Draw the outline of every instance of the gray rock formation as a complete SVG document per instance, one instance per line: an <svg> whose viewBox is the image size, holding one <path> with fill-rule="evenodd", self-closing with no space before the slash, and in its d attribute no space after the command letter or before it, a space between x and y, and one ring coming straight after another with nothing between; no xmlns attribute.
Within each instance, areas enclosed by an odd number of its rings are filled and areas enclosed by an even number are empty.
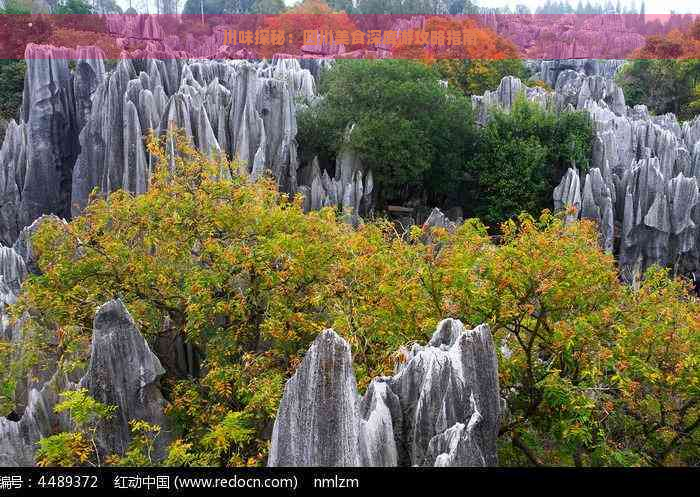
<svg viewBox="0 0 700 497"><path fill-rule="evenodd" d="M93 46L71 50L47 46L29 45L26 53L28 66L20 123L9 121L0 152L0 242L11 246L22 229L43 214L55 214L62 217L79 214L94 190L105 193L122 188L134 193L144 193L147 189L154 164L145 147L145 137L151 130L160 136L175 128L182 129L195 146L211 157L224 153L242 161L244 170L255 180L266 171L275 177L284 192L310 195L313 179L304 187L297 178L296 101L315 98L314 76L296 60L279 57L271 61L212 60L186 61L164 55L164 59L121 59L113 71L106 72L102 52ZM339 199L335 205L346 205L356 212L368 189L353 160L344 157L341 177L337 178ZM138 25L131 28L157 34L158 27ZM304 63L318 72L321 63ZM68 69L70 60L75 61L75 70Z"/></svg>
<svg viewBox="0 0 700 497"><path fill-rule="evenodd" d="M15 303L19 295L21 284L27 276L27 268L23 259L13 248L5 247L0 245L0 340L4 340L11 341L13 333L11 328L9 319L6 313L6 307Z"/></svg>
<svg viewBox="0 0 700 497"><path fill-rule="evenodd" d="M373 207L373 193L374 185L372 171L364 167L361 160L357 154L351 150L346 149L336 158L335 173L332 178L326 170L321 170L316 157L311 164L302 169L301 177L304 184L297 189L305 197L304 210L316 210L326 207L337 207L349 215L352 224L357 224L360 216L371 212Z"/></svg>
<svg viewBox="0 0 700 497"><path fill-rule="evenodd" d="M72 208L74 216L84 207L90 192L96 187L105 193L122 187L135 193L141 193L147 189L153 164L145 148L144 136L150 129L160 135L180 128L198 149L212 157L225 153L242 161L246 172L256 179L269 170L284 191L296 194L298 164L294 99L299 96L309 97L314 91L313 79L308 71L301 69L297 61L280 59L270 62L253 63L245 61L200 61L189 63L178 60L147 60L143 61L123 59L96 90L93 100L93 112L88 116L80 138L81 152L77 160L72 180Z"/></svg>
<svg viewBox="0 0 700 497"><path fill-rule="evenodd" d="M358 448L359 424L356 404L358 397L349 344L331 330L326 330L318 336L308 351L300 367L293 377L288 380L273 430L272 443L269 459L270 466L355 466L360 464L360 458Z"/></svg>
<svg viewBox="0 0 700 497"><path fill-rule="evenodd" d="M555 211L563 211L567 209L572 209L573 213L567 213L566 221L570 222L578 218L581 208L581 190L579 172L573 168L569 168L559 184L554 190L553 195L554 207Z"/></svg>
<svg viewBox="0 0 700 497"><path fill-rule="evenodd" d="M26 164L17 215L21 226L28 225L42 214L49 213L66 214L69 193L64 187L70 180L72 168L77 152L77 133L75 115L75 101L72 76L68 64L69 57L65 50L29 44L26 50L26 58L32 61L27 67L21 115L21 121L25 123L26 141Z"/></svg>
<svg viewBox="0 0 700 497"><path fill-rule="evenodd" d="M594 221L598 224L601 247L610 254L613 250L614 238L614 227L613 210L611 190L604 180L599 168L593 168L586 175L583 191L582 205L580 214L582 219L590 219Z"/></svg>
<svg viewBox="0 0 700 497"><path fill-rule="evenodd" d="M19 294L21 284L27 276L27 269L23 258L12 248L0 246L0 305L8 304L9 305L13 304Z"/></svg>
<svg viewBox="0 0 700 497"><path fill-rule="evenodd" d="M34 456L37 442L41 439L52 434L53 428L59 431L68 430L70 425L65 416L58 415L53 412L53 407L59 400L56 392L63 389L63 385L59 386L59 378L57 377L40 389L32 389L29 393L28 405L20 421L13 421L0 416L0 467L25 466L31 466L35 464Z"/></svg>
<svg viewBox="0 0 700 497"><path fill-rule="evenodd" d="M8 124L0 153L0 243L11 244L21 228L21 224L19 212L21 200L21 193L27 166L26 155L27 151L26 128L24 124L17 125L12 119Z"/></svg>
<svg viewBox="0 0 700 497"><path fill-rule="evenodd" d="M461 223L462 219L452 220L438 208L434 207L431 211L427 218L423 224L423 228L434 227L446 229L449 232L454 232Z"/></svg>
<svg viewBox="0 0 700 497"><path fill-rule="evenodd" d="M612 79L625 61L616 59L595 60L589 59L555 59L553 60L540 60L530 61L530 65L534 73L530 80L540 80L546 83L550 87L554 88L558 80L559 75L564 71L568 70L572 70L587 76L601 76L606 79Z"/></svg>
<svg viewBox="0 0 700 497"><path fill-rule="evenodd" d="M573 206L577 217L595 220L599 225L601 247L610 252L618 246L621 273L629 281L652 264L671 265L680 273L700 269L700 249L698 224L700 217L696 210L700 177L700 118L680 123L673 114L652 117L644 106L626 106L623 92L610 77L619 67L618 60L603 64L598 61L542 61L540 72L550 80L556 75L553 93L537 87L529 88L516 78L505 77L497 89L472 98L478 124L487 123L492 106L510 109L517 95L521 94L529 100L557 111L575 109L587 112L593 122L594 130L590 168L582 183L576 170L572 168L566 173L553 193L555 210L563 210L567 205Z"/></svg>
<svg viewBox="0 0 700 497"><path fill-rule="evenodd" d="M358 396L349 345L332 330L326 330L316 338L296 373L287 383L275 422L268 465L276 466L492 466L497 464L496 444L501 406L495 352L489 328L485 324L467 331L459 320L447 319L441 322L427 346L415 346L403 354L404 358L393 377L383 377L373 380L362 398Z"/></svg>
<svg viewBox="0 0 700 497"><path fill-rule="evenodd" d="M118 406L114 417L102 423L98 431L97 444L102 454L122 454L127 450L130 438L129 420L138 419L167 428L164 412L165 401L160 392L158 381L165 372L160 363L137 328L131 316L121 300L113 300L101 306L97 311L94 321L90 361L85 375L78 386L87 388L91 396L104 404ZM163 436L156 440L156 446L161 456L167 444L167 434L163 432Z"/></svg>
<svg viewBox="0 0 700 497"><path fill-rule="evenodd" d="M29 44L26 49L27 67L21 112L20 125L10 120L0 153L0 241L8 245L13 243L22 228L30 224L42 214L54 213L65 217L69 214L70 188L73 166L79 151L78 134L90 105L90 97L104 72L103 56L99 50L93 47L74 50ZM77 61L74 73L69 68L70 59Z"/></svg>
<svg viewBox="0 0 700 497"><path fill-rule="evenodd" d="M524 96L527 100L539 103L545 107L549 108L553 106L554 102L554 95L548 92L542 88L536 87L531 88L527 86L518 78L511 76L506 76L501 81L497 89L492 91L486 91L483 96L473 95L471 99L475 117L477 124L482 125L486 124L489 118L490 110L494 107L498 107L506 109L510 109L520 95Z"/></svg>
<svg viewBox="0 0 700 497"><path fill-rule="evenodd" d="M572 15L554 16L546 14L536 14L532 16L502 15L480 16L483 21L492 27L498 34L507 38L519 46L523 53L534 59L573 59L584 60L596 57L603 59L613 59L623 57L644 44L644 25L636 22L634 16L609 14L601 15Z"/></svg>
<svg viewBox="0 0 700 497"><path fill-rule="evenodd" d="M16 302L19 296L22 284L32 270L26 262L21 251L21 247L5 247L0 245L0 340L10 345L12 353L10 357L10 363L21 360L28 342L25 329L26 315L19 319L14 321L10 319L8 307ZM53 374L51 357L46 365L33 365L22 378L17 378L14 387L14 413L21 416L24 412L29 402L32 389L41 389ZM53 350L50 338L42 343L49 350ZM7 367L11 368L12 364Z"/></svg>
<svg viewBox="0 0 700 497"><path fill-rule="evenodd" d="M40 270L38 266L37 256L32 247L32 238L37 232L40 226L47 221L52 221L65 224L67 222L54 215L43 215L37 219L28 226L24 227L19 233L15 242L12 247L18 255L22 257L26 265L28 272L34 274L40 274Z"/></svg>
<svg viewBox="0 0 700 497"><path fill-rule="evenodd" d="M18 422L0 416L0 466L29 466L34 464L34 455L37 441L60 431L67 431L74 429L66 412L58 416L52 409L60 401L59 392L79 388L87 388L89 395L101 402L118 408L113 418L102 423L97 429L95 442L101 458L112 453L122 454L128 445L131 438L128 421L132 419L141 419L163 427L163 431L156 441L156 457L162 456L169 437L163 409L164 401L158 388L158 379L164 372L159 362L136 327L130 315L120 300L114 300L105 304L98 309L95 317L90 362L85 374L78 382L73 382L59 370L42 385L33 385L29 392L27 406Z"/></svg>

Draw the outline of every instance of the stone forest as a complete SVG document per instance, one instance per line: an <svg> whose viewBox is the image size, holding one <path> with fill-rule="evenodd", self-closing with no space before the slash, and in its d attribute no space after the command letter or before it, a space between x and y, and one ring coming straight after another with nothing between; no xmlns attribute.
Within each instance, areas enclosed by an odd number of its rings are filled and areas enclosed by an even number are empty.
<svg viewBox="0 0 700 497"><path fill-rule="evenodd" d="M221 45L222 26L179 37L167 36L157 17L122 11L119 1L5 1L1 15L33 17L31 37L17 41L23 57L0 62L0 466L698 466L700 452L700 20L678 14L651 23L638 8L547 3L536 12L479 7L469 2L329 2L184 2L184 15L270 14L271 28L308 14L327 14L344 26L364 14L403 14L396 31L444 25L472 35L481 44L445 58L422 46L362 49L345 45L283 46L278 52L253 56L242 45ZM92 14L111 35L53 24L52 15ZM158 2L158 14L177 14L177 4ZM603 13L605 20L575 20Z"/></svg>

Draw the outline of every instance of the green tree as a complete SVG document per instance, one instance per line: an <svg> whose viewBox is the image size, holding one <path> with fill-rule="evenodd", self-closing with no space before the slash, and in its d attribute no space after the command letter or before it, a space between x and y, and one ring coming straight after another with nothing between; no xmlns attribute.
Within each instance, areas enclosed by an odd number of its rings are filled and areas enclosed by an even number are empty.
<svg viewBox="0 0 700 497"><path fill-rule="evenodd" d="M648 36L644 46L633 54L632 58L617 75L618 84L623 88L627 102L630 105L645 104L653 114L675 113L681 119L690 119L697 115L700 108L696 91L700 81L700 19L682 31L674 30L663 36Z"/></svg>
<svg viewBox="0 0 700 497"><path fill-rule="evenodd" d="M575 166L583 170L587 167L592 137L592 129L588 116L581 112L567 112L557 113L525 100L524 96L519 96L510 111L494 110L488 123L480 134L476 153L469 163L470 180L465 187L464 203L471 214L479 217L490 226L496 227L505 220L525 211L535 214L551 205L551 192L569 166Z"/></svg>
<svg viewBox="0 0 700 497"><path fill-rule="evenodd" d="M19 110L21 105L24 85L24 79L26 71L26 63L21 60L0 60L0 119L8 120L11 119L19 120Z"/></svg>
<svg viewBox="0 0 700 497"><path fill-rule="evenodd" d="M119 294L151 344L173 329L204 354L204 363L195 377L178 376L162 352L159 358L168 370L164 384L176 438L163 465L252 465L264 463L270 427L285 381L295 370L312 340L323 328L332 327L349 341L361 390L372 377L392 372L398 347L427 339L440 318L455 317L470 325L489 323L498 346L501 391L509 407L501 423L500 447L502 465L691 465L700 462L700 389L700 308L683 283L657 267L649 272L638 290L621 285L613 258L599 250L596 227L587 221L568 224L546 212L537 220L526 214L503 224L499 243L494 243L479 220L469 220L454 233L432 228L429 236L417 226L401 237L387 221L371 221L356 230L341 221L331 209L304 214L300 201L280 194L269 179L251 184L247 178L228 175L238 170L238 164L208 160L190 146L180 145L172 168L162 142L148 146L160 163L147 193L136 197L122 191L93 199L83 215L66 224L45 222L33 240L42 274L29 277L11 314L16 317L31 311L27 326L58 331L58 351L70 350L69 341L88 339L95 306ZM127 453L107 463L152 465L152 440L159 428L132 421L133 443ZM77 439L69 434L44 442L57 464L75 464L74 454L90 459L88 437ZM83 409L92 405L85 399L72 405ZM71 357L57 359L61 368Z"/></svg>
<svg viewBox="0 0 700 497"><path fill-rule="evenodd" d="M62 0L54 9L54 14L93 14L93 9L91 5L82 0Z"/></svg>
<svg viewBox="0 0 700 497"><path fill-rule="evenodd" d="M227 0L186 0L182 13L189 15L199 15L202 13L206 15L220 15L224 13L225 4L227 3Z"/></svg>
<svg viewBox="0 0 700 497"><path fill-rule="evenodd" d="M500 59L496 60L476 59L440 59L435 62L435 66L440 75L453 85L460 89L467 95L482 95L486 91L498 87L502 78L509 75L525 79L525 67L522 59Z"/></svg>
<svg viewBox="0 0 700 497"><path fill-rule="evenodd" d="M457 184L464 172L465 161L473 141L473 128L469 102L455 90L446 87L440 83L438 74L431 68L418 62L403 60L349 61L339 61L323 74L321 82L322 101L300 113L299 119L299 139L307 160L317 154L323 161L331 161L346 145L360 154L364 163L372 170L381 205L390 201L401 201L424 191L429 195L431 202L440 204L448 197L456 194ZM351 126L353 130L345 141Z"/></svg>
<svg viewBox="0 0 700 497"><path fill-rule="evenodd" d="M270 15L279 14L283 12L286 8L283 0L256 0L253 4L250 9L250 14L266 14Z"/></svg>
<svg viewBox="0 0 700 497"><path fill-rule="evenodd" d="M0 14L22 14L24 15L31 14L32 0L6 0L3 7L0 10Z"/></svg>
<svg viewBox="0 0 700 497"><path fill-rule="evenodd" d="M67 225L46 223L34 241L44 276L31 277L15 310L17 318L31 308L31 324L46 330L61 330L61 351L79 337L68 338L65 329L81 330L83 340L91 326L94 303L120 295L154 348L165 330L172 329L205 355L201 378L181 376L166 355L160 357L168 372L165 383L178 442L172 460L196 460L198 464L231 465L260 464L266 453L265 430L275 415L285 378L291 374L316 334L330 326L347 336L361 362L357 378L366 385L369 377L390 372L392 351L434 326L438 317L427 293L413 283L418 274L413 263L426 247L390 241L395 231L390 223L371 224L359 231L337 220L333 210L303 214L300 199L292 200L278 193L269 179L254 183L235 175L232 180L217 180L223 171L238 171L238 164L210 162L189 146L182 146L171 175L164 146L152 144L150 148L161 164L146 194L135 197L125 192L115 192L105 199L95 198L84 214ZM397 314L408 316L415 305L430 311L396 321ZM47 356L35 352L31 355L40 363L48 362ZM12 386L4 380L9 371L0 371L0 384ZM136 461L144 445L127 456ZM60 364L74 359L62 356ZM370 292L382 284L381 292Z"/></svg>
<svg viewBox="0 0 700 497"><path fill-rule="evenodd" d="M617 81L624 90L627 103L632 106L639 104L645 104L652 113L660 115L669 112L673 112L681 119L689 119L698 114L697 105L692 104L696 100L695 89L700 82L700 60L696 59L680 60L670 58L666 59L641 59L632 61L625 65L617 77ZM665 45L657 49L673 52L669 57L680 55L681 51L675 52L673 46Z"/></svg>
<svg viewBox="0 0 700 497"><path fill-rule="evenodd" d="M459 234L446 247L441 270L448 280L442 298L454 307L453 313L472 323L489 322L499 347L500 384L508 405L508 414L501 424L501 463L508 465L539 465L618 466L696 464L699 456L700 408L697 403L700 383L700 341L697 300L690 297L685 282L669 278L668 272L656 267L648 272L639 291L621 284L613 258L600 252L595 225L587 221L568 224L546 212L537 220L527 214L503 224L500 245L483 244L475 260L472 237Z"/></svg>
<svg viewBox="0 0 700 497"><path fill-rule="evenodd" d="M89 395L87 389L65 391L60 395L62 400L54 406L54 412L59 414L67 411L70 421L75 429L69 432L63 432L40 439L36 457L39 466L76 466L90 464L98 466L102 465L104 454L99 454L95 438L100 422L112 417L116 411L116 406L108 406L96 400Z"/></svg>

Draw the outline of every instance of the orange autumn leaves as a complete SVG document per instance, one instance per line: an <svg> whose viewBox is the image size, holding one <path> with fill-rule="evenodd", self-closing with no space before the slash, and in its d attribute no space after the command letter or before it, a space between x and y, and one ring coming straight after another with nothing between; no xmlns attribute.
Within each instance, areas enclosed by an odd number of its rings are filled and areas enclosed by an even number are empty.
<svg viewBox="0 0 700 497"><path fill-rule="evenodd" d="M342 42L348 52L353 50L368 49L364 56L369 58L380 43L391 49L390 58L402 58L423 60L427 62L437 59L475 59L492 60L515 59L520 57L516 46L511 42L499 36L489 28L481 26L473 19L456 16L432 16L427 19L421 29L410 29L412 36L402 36L402 31L397 31L394 25L400 16L386 16L376 22L380 24L392 21L391 25L384 26L374 25L370 27L361 25L373 20L349 15L342 11L335 11L321 0L307 0L282 14L265 17L264 29L283 31L285 35L285 44L281 47L269 46L260 48L262 55L270 56L274 53L299 54L306 39L303 33L317 31L321 34L326 33L342 33L344 37ZM374 43L371 39L373 33L380 33L381 42ZM396 36L391 36L392 42L384 43L394 32Z"/></svg>
<svg viewBox="0 0 700 497"><path fill-rule="evenodd" d="M267 16L264 22L264 29L283 31L285 38L285 44L281 46L263 46L259 47L262 55L269 57L275 53L283 53L293 55L301 53L304 31L314 30L323 31L342 31L351 32L355 30L355 25L348 14L342 11L335 11L321 0L306 0L282 14Z"/></svg>
<svg viewBox="0 0 700 497"><path fill-rule="evenodd" d="M700 59L700 20L696 20L688 29L684 30L675 29L664 36L656 35L648 37L644 46L631 54L631 59Z"/></svg>
<svg viewBox="0 0 700 497"><path fill-rule="evenodd" d="M460 32L462 44L442 45L432 44L428 46L412 45L398 45L393 52L395 58L410 58L419 59L429 63L437 59L485 59L498 60L519 58L517 47L511 42L500 37L490 29L480 26L472 19L460 19L453 16L449 17L434 16L429 18L425 24L424 31L431 32Z"/></svg>

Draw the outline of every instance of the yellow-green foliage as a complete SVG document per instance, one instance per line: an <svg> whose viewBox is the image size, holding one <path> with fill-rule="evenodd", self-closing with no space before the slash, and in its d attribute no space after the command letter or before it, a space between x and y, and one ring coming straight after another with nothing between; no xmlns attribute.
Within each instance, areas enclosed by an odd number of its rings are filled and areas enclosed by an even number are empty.
<svg viewBox="0 0 700 497"><path fill-rule="evenodd" d="M116 411L116 406L108 406L96 400L89 395L87 389L67 390L61 394L62 400L54 406L54 412L58 414L67 412L70 420L74 427L74 431L57 433L39 441L36 459L39 466L76 466L88 464L100 465L101 461L95 441L95 437L98 426L101 421L111 418Z"/></svg>
<svg viewBox="0 0 700 497"><path fill-rule="evenodd" d="M651 271L638 292L620 284L613 259L598 249L596 229L588 221L569 225L545 212L539 220L526 216L504 224L498 244L491 240L481 222L469 220L454 234L434 229L427 244L425 230L415 227L402 236L386 221L368 222L356 230L341 221L332 209L303 214L300 200L279 193L270 179L254 183L238 175L225 179L239 165L209 161L181 142L177 158L170 164L162 143L152 142L149 149L161 162L146 194L135 197L122 191L92 201L84 213L67 225L46 223L34 240L43 275L30 277L15 308L15 316L31 310L33 322L50 329L90 330L95 307L119 295L151 343L167 327L183 334L204 356L201 378L176 377L171 370L163 383L177 433L164 465L257 465L265 461L270 430L284 385L316 334L331 326L351 343L361 390L375 375L391 373L398 347L427 340L440 318L455 317L472 326L489 322L498 346L502 393L510 406L501 428L501 461L505 464L566 464L605 465L692 464L698 462L698 363L699 351L698 306L683 284L660 270ZM135 444L122 461L126 464L153 464L143 425L135 427Z"/></svg>

